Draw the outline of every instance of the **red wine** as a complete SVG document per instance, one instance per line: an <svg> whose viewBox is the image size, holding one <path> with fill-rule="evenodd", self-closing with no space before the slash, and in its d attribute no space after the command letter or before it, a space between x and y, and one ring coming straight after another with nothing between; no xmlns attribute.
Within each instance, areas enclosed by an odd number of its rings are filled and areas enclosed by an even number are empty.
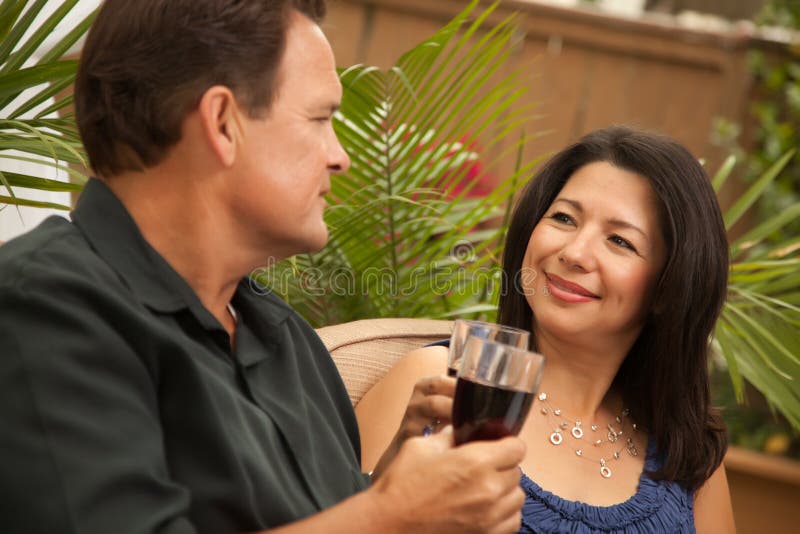
<svg viewBox="0 0 800 534"><path fill-rule="evenodd" d="M512 435L517 435L526 418L534 398L533 393L504 388L474 381L460 377L457 382L454 398L452 419L456 445L477 440L493 440Z"/></svg>

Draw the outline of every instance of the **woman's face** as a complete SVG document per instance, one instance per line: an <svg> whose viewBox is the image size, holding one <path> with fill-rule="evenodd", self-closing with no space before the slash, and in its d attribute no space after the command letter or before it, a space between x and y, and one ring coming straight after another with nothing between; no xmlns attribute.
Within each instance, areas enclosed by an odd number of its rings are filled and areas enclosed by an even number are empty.
<svg viewBox="0 0 800 534"><path fill-rule="evenodd" d="M537 333L574 340L585 339L607 340L619 338L620 342L632 343L640 331L651 305L656 282L665 262L665 247L659 222L657 201L647 179L606 162L593 162L578 169L569 179L531 234L523 261L522 287L535 316Z"/></svg>

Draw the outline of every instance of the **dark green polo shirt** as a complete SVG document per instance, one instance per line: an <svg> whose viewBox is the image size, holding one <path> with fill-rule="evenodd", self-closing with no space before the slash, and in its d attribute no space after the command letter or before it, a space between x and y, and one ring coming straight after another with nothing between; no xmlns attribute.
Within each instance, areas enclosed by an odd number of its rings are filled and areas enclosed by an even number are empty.
<svg viewBox="0 0 800 534"><path fill-rule="evenodd" d="M202 304L191 288L145 240L124 207L104 184L94 179L87 186L70 222L54 216L26 235L0 246L0 531L11 534L231 533L265 529L313 514L363 489L368 483L360 472L357 424L344 387L329 354L311 327L277 297L245 280L240 283L233 300L239 319L233 355L226 331Z"/></svg>

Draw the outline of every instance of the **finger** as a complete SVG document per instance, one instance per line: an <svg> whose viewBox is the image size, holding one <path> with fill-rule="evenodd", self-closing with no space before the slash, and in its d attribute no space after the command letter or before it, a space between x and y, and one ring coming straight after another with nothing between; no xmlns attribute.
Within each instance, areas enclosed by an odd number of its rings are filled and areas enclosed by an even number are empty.
<svg viewBox="0 0 800 534"><path fill-rule="evenodd" d="M520 485L521 473L520 467L516 466L510 469L499 471L498 474L505 486L510 491Z"/></svg>
<svg viewBox="0 0 800 534"><path fill-rule="evenodd" d="M444 395L450 397L454 396L456 380L454 378L443 375L433 376L423 378L415 384L415 391L419 392L426 396L431 395Z"/></svg>
<svg viewBox="0 0 800 534"><path fill-rule="evenodd" d="M525 444L517 437L512 436L493 441L477 441L464 444L458 448L464 455L473 455L478 458L482 459L489 465L498 470L516 469L519 464L524 458L526 449Z"/></svg>
<svg viewBox="0 0 800 534"><path fill-rule="evenodd" d="M517 512L506 518L489 531L492 534L513 534L519 532L522 525L521 521L522 519L522 515L520 511Z"/></svg>
<svg viewBox="0 0 800 534"><path fill-rule="evenodd" d="M496 525L492 532L497 532L504 533L508 532L517 533L521 525L521 510L525 500L525 495L522 489L517 485L513 490L496 501L496 504L493 510L496 521Z"/></svg>
<svg viewBox="0 0 800 534"><path fill-rule="evenodd" d="M445 397L428 397L422 405L415 406L414 409L410 408L406 415L403 425L407 437L420 435L427 436L437 432L447 425L451 424L452 399Z"/></svg>
<svg viewBox="0 0 800 534"><path fill-rule="evenodd" d="M439 432L425 439L426 442L438 452L444 452L454 447L453 434L452 426L446 424Z"/></svg>
<svg viewBox="0 0 800 534"><path fill-rule="evenodd" d="M506 498L509 496L514 496L513 501L517 500L516 493L522 493L520 485L521 470L516 466L515 468L507 470L492 472L491 479L490 493L494 495L494 499ZM519 500L519 507L522 503L522 500Z"/></svg>
<svg viewBox="0 0 800 534"><path fill-rule="evenodd" d="M439 379L437 385L438 390L438 394L443 395L450 397L454 396L457 383L457 379L446 375L441 375L437 378Z"/></svg>
<svg viewBox="0 0 800 534"><path fill-rule="evenodd" d="M419 407L419 412L421 417L429 420L433 420L437 419L441 422L449 422L451 418L453 402L452 398L439 395L426 397Z"/></svg>

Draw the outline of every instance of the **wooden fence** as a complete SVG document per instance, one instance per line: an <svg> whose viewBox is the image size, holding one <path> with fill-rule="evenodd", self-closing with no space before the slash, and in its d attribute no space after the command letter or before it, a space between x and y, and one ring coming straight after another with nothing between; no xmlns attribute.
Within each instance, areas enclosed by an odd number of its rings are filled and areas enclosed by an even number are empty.
<svg viewBox="0 0 800 534"><path fill-rule="evenodd" d="M714 117L722 117L747 125L752 82L747 67L747 52L754 48L780 54L783 46L734 30L724 33L690 30L679 27L672 17L652 15L637 19L621 19L590 9L563 8L527 0L506 0L498 11L497 19L515 11L519 12L520 42L513 66L523 65L529 75L531 89L526 99L538 104L543 117L531 125L531 131L546 133L531 143L525 157L529 159L557 150L586 132L614 123L623 123L661 131L679 139L697 156L707 159L712 170L723 159L722 151L710 142ZM324 26L341 67L363 62L386 69L406 50L434 32L466 5L466 0L331 0L328 19ZM722 194L723 205L734 192L735 188Z"/></svg>
<svg viewBox="0 0 800 534"><path fill-rule="evenodd" d="M614 123L625 123L661 131L682 141L696 156L706 158L710 169L715 170L725 154L711 142L713 118L720 117L748 126L752 83L747 67L747 52L756 48L770 54L784 54L782 45L753 37L744 32L717 33L682 29L670 18L647 17L637 20L618 19L587 9L567 9L520 0L507 0L496 18L520 11L520 44L512 68L523 65L530 69L531 90L527 102L538 102L543 116L529 129L547 133L531 142L525 157L530 159L558 149L590 130ZM341 67L363 62L386 69L407 49L429 36L463 8L467 0L329 0L329 17L324 26ZM795 462L769 459L734 449L726 460L739 532L796 532L794 516L800 493L800 466ZM720 195L724 206L743 186L735 182Z"/></svg>

